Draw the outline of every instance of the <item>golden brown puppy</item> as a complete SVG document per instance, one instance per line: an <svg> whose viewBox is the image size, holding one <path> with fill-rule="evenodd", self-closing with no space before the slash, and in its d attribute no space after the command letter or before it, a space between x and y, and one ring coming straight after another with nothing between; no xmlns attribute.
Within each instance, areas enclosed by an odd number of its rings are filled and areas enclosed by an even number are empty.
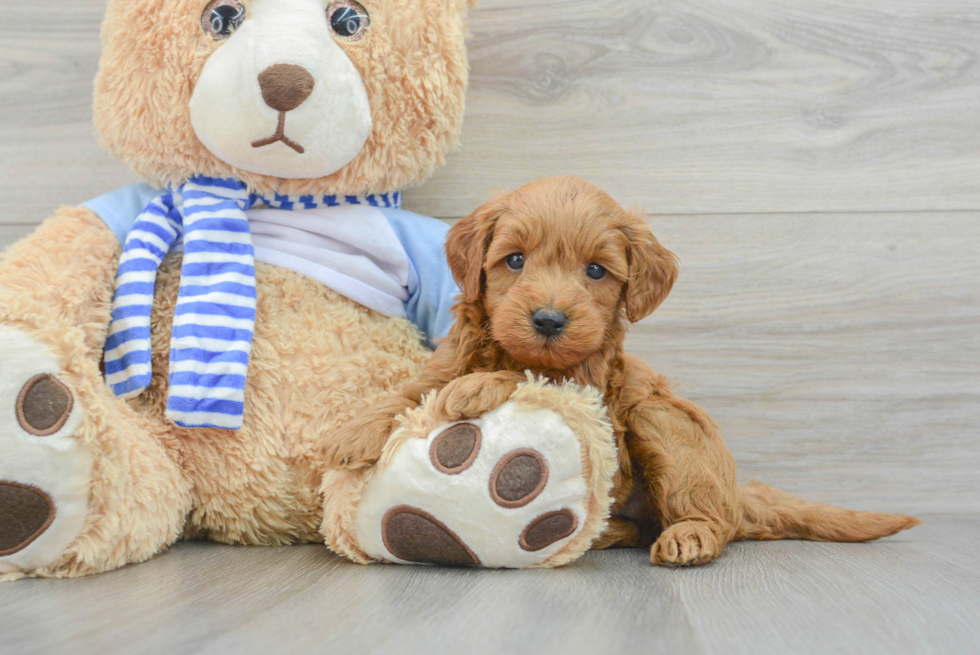
<svg viewBox="0 0 980 655"><path fill-rule="evenodd" d="M666 380L622 348L627 325L651 314L668 295L678 272L675 258L655 238L640 217L621 208L610 196L583 180L559 176L532 182L507 196L489 202L451 228L446 246L449 263L462 292L456 309L457 320L446 342L438 348L420 378L343 427L326 446L327 463L356 469L376 462L400 412L417 405L428 391L441 388L436 405L447 421L476 417L504 403L529 371L557 380L568 379L603 390L617 441L620 464L614 491L613 519L593 548L640 545L649 534L658 535L651 548L652 564L703 564L715 559L731 540L792 538L831 541L864 541L887 536L920 523L912 516L864 513L808 502L758 483L738 487L734 461L711 418L697 406L672 394Z"/></svg>

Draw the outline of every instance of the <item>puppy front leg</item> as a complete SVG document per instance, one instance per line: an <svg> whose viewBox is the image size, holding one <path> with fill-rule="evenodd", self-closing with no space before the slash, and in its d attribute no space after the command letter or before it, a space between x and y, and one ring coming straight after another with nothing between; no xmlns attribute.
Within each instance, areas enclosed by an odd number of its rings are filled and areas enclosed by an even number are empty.
<svg viewBox="0 0 980 655"><path fill-rule="evenodd" d="M519 384L527 380L526 374L512 371L498 371L473 373L457 378L448 383L438 395L435 408L437 413L446 420L453 421L465 418L475 418L500 406L513 394Z"/></svg>
<svg viewBox="0 0 980 655"><path fill-rule="evenodd" d="M625 518L611 517L608 521L606 530L592 543L591 550L598 550L616 547L636 547L640 543L641 534L638 526L633 522Z"/></svg>
<svg viewBox="0 0 980 655"><path fill-rule="evenodd" d="M456 345L451 341L440 346L429 361L419 379L406 382L393 394L380 400L325 437L322 449L324 463L327 468L341 468L356 469L370 467L378 461L388 439L397 426L396 418L406 410L417 407L429 392L442 389L453 376L456 365Z"/></svg>
<svg viewBox="0 0 980 655"><path fill-rule="evenodd" d="M396 417L406 410L417 406L418 401L404 395L396 394L379 402L368 408L361 414L347 422L329 436L323 445L322 451L324 463L327 468L340 468L355 469L364 468L374 465L380 457L387 439L394 430Z"/></svg>
<svg viewBox="0 0 980 655"><path fill-rule="evenodd" d="M640 473L650 489L653 504L664 529L651 548L651 563L657 565L700 565L714 560L734 535L739 521L740 509L734 461L711 419L694 404L675 398L653 398L641 402L631 411L628 420L627 447L641 468Z"/></svg>

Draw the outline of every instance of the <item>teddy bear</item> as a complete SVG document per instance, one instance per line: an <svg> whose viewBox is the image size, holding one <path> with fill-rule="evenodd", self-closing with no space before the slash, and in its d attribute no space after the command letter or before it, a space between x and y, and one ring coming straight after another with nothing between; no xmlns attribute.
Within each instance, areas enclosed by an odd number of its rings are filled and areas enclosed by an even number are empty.
<svg viewBox="0 0 980 655"><path fill-rule="evenodd" d="M503 406L474 420L441 425L428 401L404 416L377 467L355 477L325 470L320 448L332 431L401 382L417 375L448 328L457 288L444 260L445 224L401 209L401 191L426 180L458 142L467 83L465 28L468 0L109 0L102 30L103 52L95 84L94 123L102 145L144 180L76 207L63 207L3 255L0 268L0 578L82 576L149 559L180 538L257 545L321 542L359 562L377 561L518 567L559 565L577 558L604 529L617 460L610 424L595 390L528 379ZM492 476L503 495L492 499L486 488Z"/></svg>

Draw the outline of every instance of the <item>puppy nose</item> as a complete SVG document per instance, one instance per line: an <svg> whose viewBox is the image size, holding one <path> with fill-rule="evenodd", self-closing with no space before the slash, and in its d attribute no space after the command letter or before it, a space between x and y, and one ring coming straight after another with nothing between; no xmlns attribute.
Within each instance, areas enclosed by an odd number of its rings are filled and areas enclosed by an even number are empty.
<svg viewBox="0 0 980 655"><path fill-rule="evenodd" d="M567 317L564 313L551 308L539 308L532 315L532 322L536 331L540 334L547 337L554 337L561 333L567 322Z"/></svg>
<svg viewBox="0 0 980 655"><path fill-rule="evenodd" d="M314 77L302 66L291 64L276 64L266 69L259 74L258 79L263 99L267 105L276 110L282 112L291 111L303 103L311 95L314 85Z"/></svg>

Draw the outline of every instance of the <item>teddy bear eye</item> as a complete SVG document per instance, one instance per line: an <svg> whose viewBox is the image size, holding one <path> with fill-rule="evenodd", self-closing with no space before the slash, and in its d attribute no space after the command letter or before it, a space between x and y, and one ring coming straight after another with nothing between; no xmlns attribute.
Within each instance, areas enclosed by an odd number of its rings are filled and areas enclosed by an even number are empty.
<svg viewBox="0 0 980 655"><path fill-rule="evenodd" d="M593 262L589 264L586 268L586 274L590 279L598 280L602 278L606 275L607 271L604 267Z"/></svg>
<svg viewBox="0 0 980 655"><path fill-rule="evenodd" d="M202 16L201 23L204 32L216 40L226 39L239 28L246 18L246 11L244 6L236 0L212 0L207 6Z"/></svg>
<svg viewBox="0 0 980 655"><path fill-rule="evenodd" d="M363 37L370 23L370 19L367 11L361 4L353 0L344 0L330 3L327 8L327 16L330 27L334 34L343 39L350 41L356 41Z"/></svg>
<svg viewBox="0 0 980 655"><path fill-rule="evenodd" d="M523 254L519 253L515 253L508 256L505 261L508 267L513 271L521 270L524 266L525 262L525 258Z"/></svg>

